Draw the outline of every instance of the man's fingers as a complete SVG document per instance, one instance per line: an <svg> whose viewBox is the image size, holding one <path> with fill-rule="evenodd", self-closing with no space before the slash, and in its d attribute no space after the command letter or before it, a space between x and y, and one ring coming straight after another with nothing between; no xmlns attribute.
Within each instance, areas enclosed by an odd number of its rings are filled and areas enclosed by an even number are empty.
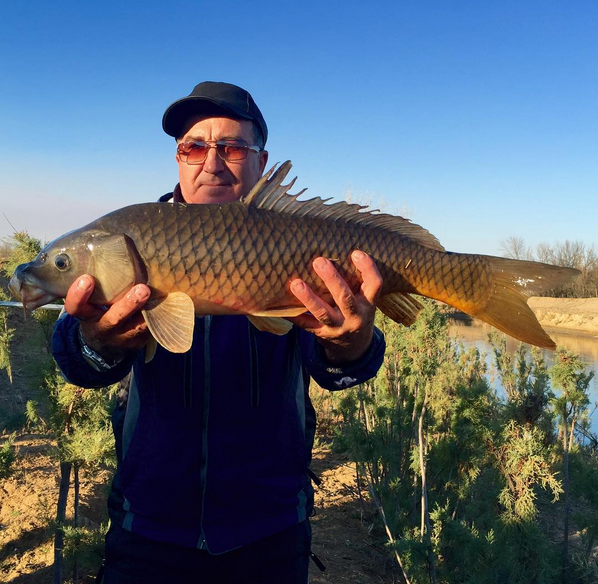
<svg viewBox="0 0 598 584"><path fill-rule="evenodd" d="M287 319L298 326L315 334L325 350L327 358L332 363L352 362L360 358L366 352L372 341L374 328L375 303L382 289L382 278L373 260L363 252L355 250L352 255L352 260L362 278L361 290L355 294L330 261L321 257L314 260L313 266L315 271L327 288L336 306L329 301L326 293L326 300L318 296L300 279L292 280L290 287L292 292L311 314L305 314Z"/></svg>
<svg viewBox="0 0 598 584"><path fill-rule="evenodd" d="M111 328L116 327L129 318L143 307L149 298L151 291L145 284L139 284L134 287L122 298L113 304L103 316L102 319L107 328Z"/></svg>
<svg viewBox="0 0 598 584"><path fill-rule="evenodd" d="M363 280L361 290L364 296L371 304L375 305L382 288L383 280L379 272L375 263L370 256L359 250L355 250L352 254L352 261L361 274Z"/></svg>
<svg viewBox="0 0 598 584"><path fill-rule="evenodd" d="M92 348L104 356L111 355L119 355L124 351L141 347L147 339L147 328L140 310L150 297L151 291L147 286L140 284L131 289L125 296L113 304L105 311L97 307L102 316L82 321L80 326L84 341Z"/></svg>
<svg viewBox="0 0 598 584"><path fill-rule="evenodd" d="M67 313L75 317L83 319L94 317L99 315L98 308L92 305L88 302L95 288L95 281L93 277L89 275L84 275L79 278L70 286L65 299L65 309Z"/></svg>
<svg viewBox="0 0 598 584"><path fill-rule="evenodd" d="M335 321L331 312L330 306L314 293L302 280L296 279L291 282L290 288L293 293L308 310L313 316L319 322L326 326L335 326Z"/></svg>
<svg viewBox="0 0 598 584"><path fill-rule="evenodd" d="M313 267L317 274L322 280L330 292L336 304L345 316L350 316L358 313L355 297L352 292L347 283L339 274L332 262L322 257L314 259Z"/></svg>
<svg viewBox="0 0 598 584"><path fill-rule="evenodd" d="M341 276L332 262L322 257L316 258L313 263L314 270L328 289L337 308L333 308L324 300L317 295L301 279L294 280L291 284L291 291L303 303L316 320L323 325L330 327L339 327L344 319L351 319L352 323L357 318L364 318L363 309L369 305L368 312L372 310L380 293L382 285L382 279L374 262L368 255L356 249L352 255L352 260L362 276L361 294L355 296L347 283ZM306 320L307 315L303 315L303 321L295 323L304 328L308 324Z"/></svg>
<svg viewBox="0 0 598 584"><path fill-rule="evenodd" d="M325 326L310 314L302 314L294 317L284 317L289 321L299 327L309 332L314 333Z"/></svg>

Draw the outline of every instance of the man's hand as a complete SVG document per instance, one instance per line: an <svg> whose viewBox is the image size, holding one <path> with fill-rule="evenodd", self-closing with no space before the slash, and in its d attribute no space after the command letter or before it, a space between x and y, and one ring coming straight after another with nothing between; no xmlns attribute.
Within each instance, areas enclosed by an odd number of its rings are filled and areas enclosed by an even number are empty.
<svg viewBox="0 0 598 584"><path fill-rule="evenodd" d="M300 279L293 280L290 286L293 293L306 307L310 313L287 319L298 326L314 334L323 346L329 362L339 364L355 361L365 354L372 341L376 308L375 304L382 287L382 278L373 260L363 252L357 250L352 253L352 261L361 274L363 280L360 291L356 294L352 292L345 280L341 277L331 261L321 257L314 260L313 268L331 293L335 306L330 305L317 295Z"/></svg>
<svg viewBox="0 0 598 584"><path fill-rule="evenodd" d="M89 275L83 275L72 284L65 299L65 311L80 320L81 333L84 341L89 347L106 359L112 359L120 357L128 351L138 349L145 345L149 334L142 315L139 311L148 299L151 293L149 288L143 284L136 285L124 296L106 309L89 303L88 301L92 294L95 286L95 279Z"/></svg>

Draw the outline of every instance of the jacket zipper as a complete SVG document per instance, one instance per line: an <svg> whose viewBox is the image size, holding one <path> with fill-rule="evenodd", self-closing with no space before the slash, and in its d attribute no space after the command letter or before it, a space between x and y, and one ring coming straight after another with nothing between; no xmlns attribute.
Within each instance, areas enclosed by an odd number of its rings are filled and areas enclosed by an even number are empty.
<svg viewBox="0 0 598 584"><path fill-rule="evenodd" d="M207 549L207 543L203 528L204 509L207 477L208 451L208 424L209 414L210 392L210 341L211 315L204 316L204 352L203 356L204 362L203 406L202 429L202 449L201 472L202 505L201 524L201 532L197 547L200 549Z"/></svg>
<svg viewBox="0 0 598 584"><path fill-rule="evenodd" d="M184 409L191 409L192 381L192 355L193 347L184 355Z"/></svg>
<svg viewBox="0 0 598 584"><path fill-rule="evenodd" d="M258 407L259 405L260 394L259 389L259 369L257 345L257 341L253 325L248 321L249 342L250 348L249 355L250 377L251 407Z"/></svg>

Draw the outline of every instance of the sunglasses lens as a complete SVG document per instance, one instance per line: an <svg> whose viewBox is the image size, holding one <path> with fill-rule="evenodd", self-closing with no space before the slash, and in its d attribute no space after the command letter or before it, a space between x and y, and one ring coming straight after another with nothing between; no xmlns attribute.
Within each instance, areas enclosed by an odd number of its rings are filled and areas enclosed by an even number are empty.
<svg viewBox="0 0 598 584"><path fill-rule="evenodd" d="M218 153L223 160L228 161L238 161L243 160L246 156L246 148L242 146L223 144L217 144Z"/></svg>
<svg viewBox="0 0 598 584"><path fill-rule="evenodd" d="M205 162L209 150L215 147L220 158L225 161L230 162L243 161L247 156L247 148L246 143L236 143L218 142L214 143L192 142L178 144L178 153L181 161L190 164L200 164Z"/></svg>
<svg viewBox="0 0 598 584"><path fill-rule="evenodd" d="M186 162L190 164L194 164L203 162L205 160L209 147L208 145L190 144L185 150L187 157Z"/></svg>

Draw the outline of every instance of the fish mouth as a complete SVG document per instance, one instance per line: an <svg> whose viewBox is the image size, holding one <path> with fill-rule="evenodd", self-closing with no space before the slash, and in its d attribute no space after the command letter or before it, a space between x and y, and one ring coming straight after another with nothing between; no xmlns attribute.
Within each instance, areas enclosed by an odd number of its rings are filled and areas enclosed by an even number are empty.
<svg viewBox="0 0 598 584"><path fill-rule="evenodd" d="M14 274L9 283L9 289L12 295L17 299L21 301L25 309L34 310L57 299L58 297L36 286L25 283Z"/></svg>

